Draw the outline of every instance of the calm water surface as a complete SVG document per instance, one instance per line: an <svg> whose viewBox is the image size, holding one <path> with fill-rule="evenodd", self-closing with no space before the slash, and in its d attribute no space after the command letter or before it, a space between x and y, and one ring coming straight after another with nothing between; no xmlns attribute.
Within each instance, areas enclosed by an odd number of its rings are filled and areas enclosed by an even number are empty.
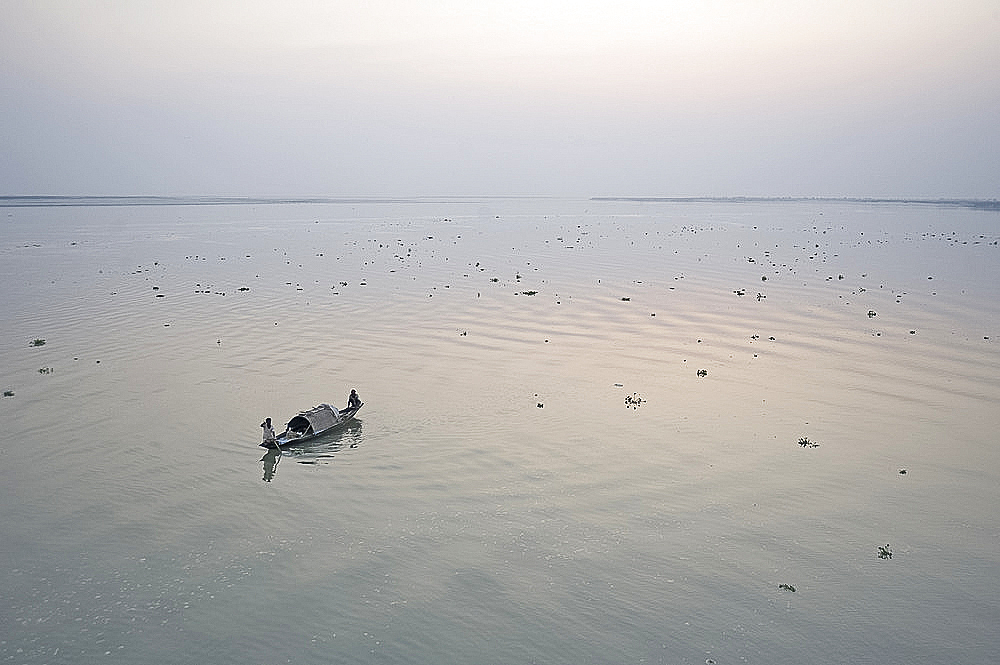
<svg viewBox="0 0 1000 665"><path fill-rule="evenodd" d="M1000 515L1000 408L1000 213L959 207L828 202L647 202L546 199L423 199L243 205L37 206L0 208L0 372L4 462L0 469L0 663L980 663L1000 661ZM299 409L345 400L353 386L367 402L357 423L345 432L277 456L257 447L264 416L282 424Z"/></svg>

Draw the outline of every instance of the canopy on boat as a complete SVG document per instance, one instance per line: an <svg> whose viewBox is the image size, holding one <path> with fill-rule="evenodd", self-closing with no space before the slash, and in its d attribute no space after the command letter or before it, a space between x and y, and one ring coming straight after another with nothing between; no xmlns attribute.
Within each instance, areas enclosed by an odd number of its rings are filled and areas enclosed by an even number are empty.
<svg viewBox="0 0 1000 665"><path fill-rule="evenodd" d="M321 404L311 409L301 412L291 419L288 424L288 430L295 431L305 431L310 425L314 433L323 431L337 423L341 420L339 412L336 408L328 404Z"/></svg>

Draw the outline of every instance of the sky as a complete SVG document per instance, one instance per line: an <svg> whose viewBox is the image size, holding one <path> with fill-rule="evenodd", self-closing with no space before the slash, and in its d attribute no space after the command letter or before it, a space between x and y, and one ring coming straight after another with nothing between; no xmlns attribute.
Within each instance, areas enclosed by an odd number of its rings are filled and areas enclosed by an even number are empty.
<svg viewBox="0 0 1000 665"><path fill-rule="evenodd" d="M159 1L0 0L0 195L412 196L467 195L637 196L856 196L1000 199L1000 0L499 0Z"/></svg>

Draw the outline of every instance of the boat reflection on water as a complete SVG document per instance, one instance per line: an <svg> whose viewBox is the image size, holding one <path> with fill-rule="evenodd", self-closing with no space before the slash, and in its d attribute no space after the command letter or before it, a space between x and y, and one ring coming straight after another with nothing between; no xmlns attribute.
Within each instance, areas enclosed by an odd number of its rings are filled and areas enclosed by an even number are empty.
<svg viewBox="0 0 1000 665"><path fill-rule="evenodd" d="M357 448L362 438L362 424L360 420L355 420L341 430L327 436L323 436L298 445L290 444L277 448L269 448L260 461L263 467L263 480L270 483L276 474L278 465L283 457L289 457L301 464L315 465L328 463L340 450Z"/></svg>

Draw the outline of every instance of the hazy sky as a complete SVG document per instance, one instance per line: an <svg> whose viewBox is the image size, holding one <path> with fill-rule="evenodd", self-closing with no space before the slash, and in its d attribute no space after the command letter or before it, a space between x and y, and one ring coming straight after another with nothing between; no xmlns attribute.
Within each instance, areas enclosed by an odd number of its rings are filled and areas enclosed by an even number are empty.
<svg viewBox="0 0 1000 665"><path fill-rule="evenodd" d="M761 195L955 197L1000 198L1000 0L555 0L149 1L1 0L0 5L0 194L406 195L491 194L617 195Z"/></svg>

